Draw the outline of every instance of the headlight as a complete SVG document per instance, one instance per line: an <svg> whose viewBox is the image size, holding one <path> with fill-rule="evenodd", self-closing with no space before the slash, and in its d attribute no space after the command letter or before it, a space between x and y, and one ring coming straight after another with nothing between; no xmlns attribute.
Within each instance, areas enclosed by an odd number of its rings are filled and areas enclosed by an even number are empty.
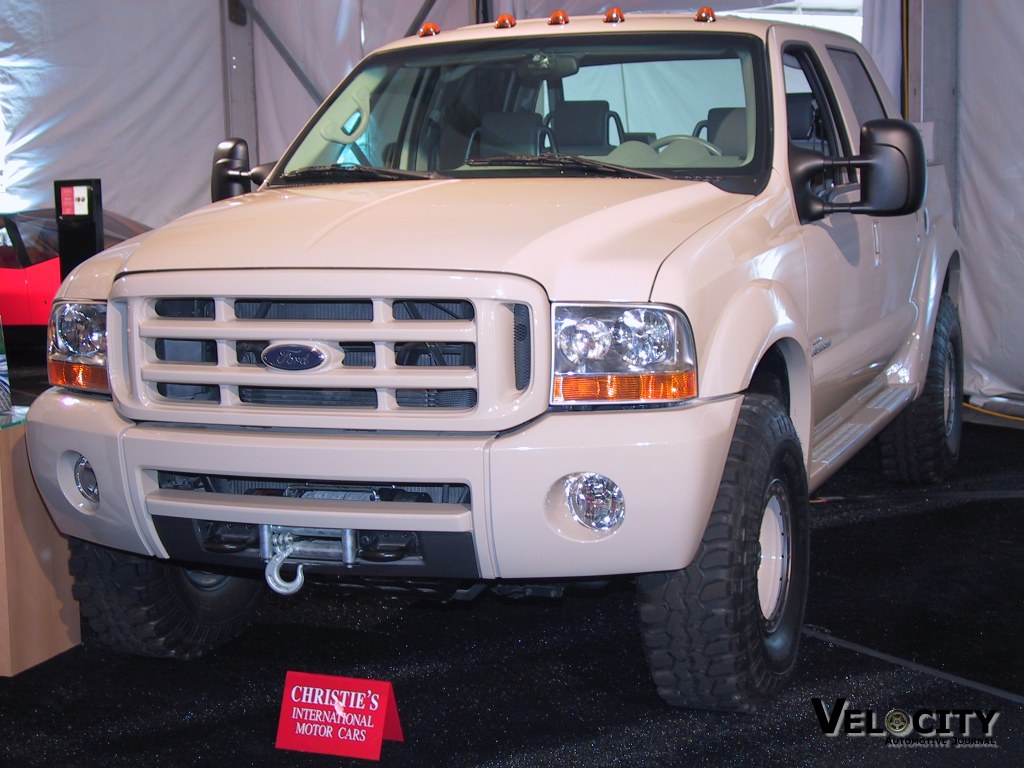
<svg viewBox="0 0 1024 768"><path fill-rule="evenodd" d="M106 304L98 302L62 302L54 302L48 330L48 373L50 383L57 386L105 393L109 392L106 364Z"/></svg>
<svg viewBox="0 0 1024 768"><path fill-rule="evenodd" d="M697 393L696 357L689 323L679 310L655 305L591 305L557 304L553 306L553 375L551 404L634 404L676 402L695 397Z"/></svg>

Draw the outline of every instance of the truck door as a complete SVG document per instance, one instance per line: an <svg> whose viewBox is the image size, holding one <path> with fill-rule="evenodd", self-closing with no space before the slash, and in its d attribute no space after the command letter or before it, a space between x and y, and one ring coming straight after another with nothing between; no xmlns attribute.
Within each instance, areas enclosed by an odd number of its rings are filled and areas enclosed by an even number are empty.
<svg viewBox="0 0 1024 768"><path fill-rule="evenodd" d="M881 233L872 217L847 213L835 213L801 227L807 262L808 288L808 319L815 384L813 418L816 425L860 391L880 371L898 345L886 326L886 284L876 252ZM855 154L833 90L815 53L808 45L794 44L784 47L785 105L790 146L800 146L835 158ZM814 181L815 191L825 200L838 203L858 201L860 192L855 174L844 167L825 171Z"/></svg>
<svg viewBox="0 0 1024 768"><path fill-rule="evenodd" d="M923 232L922 216L917 213L905 216L872 218L874 258L882 277L883 313L895 339L906 339L916 318L916 309L912 302L912 291L921 255ZM859 153L860 126L870 120L900 115L888 115L872 79L863 61L855 51L829 46L827 50L828 56L848 101L841 108L851 129L851 139L854 153Z"/></svg>

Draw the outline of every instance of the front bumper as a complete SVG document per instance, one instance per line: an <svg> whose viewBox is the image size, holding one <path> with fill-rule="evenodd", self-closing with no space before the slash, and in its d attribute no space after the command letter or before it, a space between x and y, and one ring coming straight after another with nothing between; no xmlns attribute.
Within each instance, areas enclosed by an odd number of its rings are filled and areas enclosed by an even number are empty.
<svg viewBox="0 0 1024 768"><path fill-rule="evenodd" d="M338 529L364 529L470 535L476 560L475 576L490 579L570 578L677 569L689 564L702 537L718 487L741 401L739 396L675 408L575 413L550 413L508 434L377 433L306 430L203 428L134 423L119 417L110 401L51 390L38 397L28 414L28 444L33 476L59 529L68 535L136 553L169 557L153 517L194 519ZM169 491L158 487L158 471L240 476L300 478L311 482L460 483L471 488L470 504L387 504L379 502L324 501ZM575 522L561 494L563 477L575 472L597 472L612 478L623 491L626 507L625 521L613 532L598 533ZM100 501L93 505L74 487L73 466L84 455L96 471Z"/></svg>

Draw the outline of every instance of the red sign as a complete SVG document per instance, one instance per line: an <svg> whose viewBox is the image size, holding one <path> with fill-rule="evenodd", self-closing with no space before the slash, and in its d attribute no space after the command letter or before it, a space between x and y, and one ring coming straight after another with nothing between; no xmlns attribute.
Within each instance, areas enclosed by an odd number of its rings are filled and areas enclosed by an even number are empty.
<svg viewBox="0 0 1024 768"><path fill-rule="evenodd" d="M89 215L88 192L88 186L78 185L80 186L60 186L60 216L66 216Z"/></svg>
<svg viewBox="0 0 1024 768"><path fill-rule="evenodd" d="M375 760L379 760L383 740L404 741L391 682L288 671L286 678L276 743L276 748Z"/></svg>

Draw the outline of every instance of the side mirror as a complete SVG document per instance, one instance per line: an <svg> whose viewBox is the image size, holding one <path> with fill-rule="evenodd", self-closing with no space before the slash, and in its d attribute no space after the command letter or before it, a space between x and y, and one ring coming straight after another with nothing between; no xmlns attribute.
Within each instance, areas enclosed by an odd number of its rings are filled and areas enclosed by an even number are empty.
<svg viewBox="0 0 1024 768"><path fill-rule="evenodd" d="M919 131L911 124L903 120L879 119L865 123L861 131L861 155L850 158L830 158L813 151L794 146L790 146L790 169L802 223L818 220L829 214L839 212L860 213L878 216L899 216L916 212L923 205L926 189L927 165L924 145ZM861 169L861 201L844 204L826 202L812 189L812 182L819 174L836 167Z"/></svg>
<svg viewBox="0 0 1024 768"><path fill-rule="evenodd" d="M219 143L215 150L211 175L211 197L213 202L250 192L250 179L249 156L247 144L242 138L231 138Z"/></svg>
<svg viewBox="0 0 1024 768"><path fill-rule="evenodd" d="M914 213L923 203L926 191L927 161L923 140L917 128L902 120L881 119L867 122L861 130L861 155L858 165L862 170L862 195L861 206L866 210L858 211L881 216L896 216Z"/></svg>

